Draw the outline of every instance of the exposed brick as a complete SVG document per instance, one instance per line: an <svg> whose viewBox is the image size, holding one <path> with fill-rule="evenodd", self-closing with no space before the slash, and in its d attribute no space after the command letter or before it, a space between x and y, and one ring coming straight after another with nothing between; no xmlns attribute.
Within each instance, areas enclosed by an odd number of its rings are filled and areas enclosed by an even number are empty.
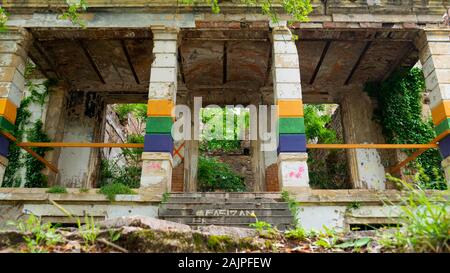
<svg viewBox="0 0 450 273"><path fill-rule="evenodd" d="M172 180L171 191L174 192L183 192L184 190L184 163L182 163L177 166L178 167L173 168L172 173Z"/></svg>
<svg viewBox="0 0 450 273"><path fill-rule="evenodd" d="M280 191L280 189L278 177L278 165L275 163L266 168L266 191L269 192L275 192Z"/></svg>

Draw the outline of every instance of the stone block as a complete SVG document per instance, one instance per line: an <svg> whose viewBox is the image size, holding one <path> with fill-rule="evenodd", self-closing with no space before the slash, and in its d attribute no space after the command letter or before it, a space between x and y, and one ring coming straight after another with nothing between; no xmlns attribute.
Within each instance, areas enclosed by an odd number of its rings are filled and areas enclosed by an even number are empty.
<svg viewBox="0 0 450 273"><path fill-rule="evenodd" d="M17 107L19 107L22 99L23 94L22 91L24 89L21 89L14 84L14 82L0 82L0 98L7 98Z"/></svg>
<svg viewBox="0 0 450 273"><path fill-rule="evenodd" d="M439 84L450 84L450 69L434 69L425 79L426 88L431 91Z"/></svg>
<svg viewBox="0 0 450 273"><path fill-rule="evenodd" d="M0 116L2 116L7 119L7 120L13 124L15 123L17 112L17 108L9 99L5 98L0 98Z"/></svg>
<svg viewBox="0 0 450 273"><path fill-rule="evenodd" d="M161 133L170 134L171 132L172 127L173 123L173 118L171 117L148 117L146 123L146 133L149 134L159 134Z"/></svg>
<svg viewBox="0 0 450 273"><path fill-rule="evenodd" d="M292 40L278 41L274 41L273 46L273 52L276 54L297 54L297 49L294 41L291 39Z"/></svg>
<svg viewBox="0 0 450 273"><path fill-rule="evenodd" d="M275 73L274 76L274 82L277 83L299 83L301 82L300 77L300 70L297 68L275 68L273 73Z"/></svg>
<svg viewBox="0 0 450 273"><path fill-rule="evenodd" d="M279 134L304 134L305 132L304 118L279 118L279 122L278 126L279 130Z"/></svg>
<svg viewBox="0 0 450 273"><path fill-rule="evenodd" d="M149 85L149 92L148 97L154 99L163 99L175 101L177 86L176 82L163 82L165 83L159 82L151 82Z"/></svg>
<svg viewBox="0 0 450 273"><path fill-rule="evenodd" d="M172 111L174 107L174 103L170 100L164 99L152 100L152 99L148 101L147 116L169 116L167 117L173 116Z"/></svg>
<svg viewBox="0 0 450 273"><path fill-rule="evenodd" d="M168 53L170 54L164 53L160 53L162 54L155 54L155 58L152 64L152 67L169 67L176 68L177 66L177 57L175 53Z"/></svg>
<svg viewBox="0 0 450 273"><path fill-rule="evenodd" d="M299 68L299 59L297 54L283 54L275 53L274 56L274 66L277 68Z"/></svg>
<svg viewBox="0 0 450 273"><path fill-rule="evenodd" d="M154 54L159 53L176 53L177 51L177 44L176 40L154 40L154 44L153 51Z"/></svg>
<svg viewBox="0 0 450 273"><path fill-rule="evenodd" d="M302 100L279 100L277 101L278 111L278 116L281 117L303 117L304 114L303 109L303 104Z"/></svg>
<svg viewBox="0 0 450 273"><path fill-rule="evenodd" d="M430 100L430 107L433 108L437 106L442 100L450 100L450 84L439 84L430 92L428 96Z"/></svg>
<svg viewBox="0 0 450 273"><path fill-rule="evenodd" d="M306 152L306 138L305 134L283 134L279 136L279 141L278 152L281 153L305 152Z"/></svg>
<svg viewBox="0 0 450 273"><path fill-rule="evenodd" d="M275 99L302 99L302 93L301 84L299 83L276 83L274 86Z"/></svg>
<svg viewBox="0 0 450 273"><path fill-rule="evenodd" d="M150 84L154 82L166 82L173 83L177 81L177 69L175 68L166 68L152 67L151 69Z"/></svg>
<svg viewBox="0 0 450 273"><path fill-rule="evenodd" d="M146 134L144 138L144 152L161 152L172 153L173 151L173 139L171 135L169 134Z"/></svg>

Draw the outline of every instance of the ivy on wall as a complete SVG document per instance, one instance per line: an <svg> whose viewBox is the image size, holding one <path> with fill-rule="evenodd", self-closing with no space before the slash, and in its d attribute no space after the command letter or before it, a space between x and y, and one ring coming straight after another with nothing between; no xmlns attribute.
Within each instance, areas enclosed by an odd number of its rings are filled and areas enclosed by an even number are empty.
<svg viewBox="0 0 450 273"><path fill-rule="evenodd" d="M418 68L414 68L409 70L401 70L396 72L386 80L380 83L368 83L365 89L371 97L375 97L378 102L378 108L374 110L374 117L382 126L384 134L388 143L401 144L418 144L429 143L435 136L433 125L431 120L423 120L422 115L422 94L425 89L425 84L422 70ZM417 180L421 187L429 189L446 189L446 183L440 166L441 158L438 149L430 149L417 158L417 159L408 165L408 171L416 176ZM411 154L413 150L404 150L407 154Z"/></svg>
<svg viewBox="0 0 450 273"><path fill-rule="evenodd" d="M49 94L49 87L53 85L53 81L48 80L41 84L34 84L31 80L27 80L26 86L31 94L22 100L20 106L17 111L16 125L13 134L20 143L26 138L29 142L50 142L49 138L43 130L43 124L41 119L31 123L30 119L32 114L28 108L32 102L39 105L43 109L46 100ZM47 186L47 177L41 172L45 167L45 165L27 153L23 153L20 148L11 143L9 150L9 162L4 175L3 187L20 187L23 183L25 187L41 188ZM34 147L33 150L41 156L45 156L45 152L51 150L51 148L45 147ZM33 67L28 64L25 73L27 79L32 72ZM25 167L25 180L24 182L21 171Z"/></svg>

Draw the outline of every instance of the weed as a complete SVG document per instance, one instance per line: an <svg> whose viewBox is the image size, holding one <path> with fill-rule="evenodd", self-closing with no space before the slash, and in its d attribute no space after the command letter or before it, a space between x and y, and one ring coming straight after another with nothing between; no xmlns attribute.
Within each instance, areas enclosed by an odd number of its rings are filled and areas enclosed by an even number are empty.
<svg viewBox="0 0 450 273"><path fill-rule="evenodd" d="M59 186L54 186L50 188L48 188L46 192L48 193L52 193L57 194L67 193L67 189L65 187Z"/></svg>
<svg viewBox="0 0 450 273"><path fill-rule="evenodd" d="M109 184L102 186L98 192L102 194L106 195L107 199L111 201L114 201L117 194L135 194L137 193L128 187L128 186L121 183L111 183L113 184Z"/></svg>
<svg viewBox="0 0 450 273"><path fill-rule="evenodd" d="M285 233L285 237L288 239L299 241L305 240L307 236L306 231L301 227L297 227L297 228L290 230L286 231Z"/></svg>

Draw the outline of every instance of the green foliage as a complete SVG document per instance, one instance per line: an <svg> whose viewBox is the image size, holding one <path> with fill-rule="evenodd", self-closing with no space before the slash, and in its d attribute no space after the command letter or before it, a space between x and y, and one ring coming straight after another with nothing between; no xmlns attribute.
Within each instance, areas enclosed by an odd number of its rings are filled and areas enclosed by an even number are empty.
<svg viewBox="0 0 450 273"><path fill-rule="evenodd" d="M97 239L98 235L100 231L99 228L97 228L95 224L94 219L91 215L90 219L86 214L85 216L85 221L84 225L82 225L80 220L78 217L77 220L78 230L83 239L86 248L87 248L94 245Z"/></svg>
<svg viewBox="0 0 450 273"><path fill-rule="evenodd" d="M87 10L87 4L86 0L66 0L66 4L68 5L67 11L66 9L58 18L64 20L69 20L73 25L77 25L83 28L86 28L86 23L80 17L80 12L83 12Z"/></svg>
<svg viewBox="0 0 450 273"><path fill-rule="evenodd" d="M331 143L336 143L337 139L336 136L336 132L330 129L326 128L326 126L331 120L331 116L322 113L325 109L325 105L321 104L316 105L306 104L304 108L305 129L305 133L308 140L317 140L318 143L330 144Z"/></svg>
<svg viewBox="0 0 450 273"><path fill-rule="evenodd" d="M107 184L101 187L99 191L98 192L105 195L110 201L114 201L117 194L136 194L136 192L134 191L128 186L124 184L120 183L110 183L112 184Z"/></svg>
<svg viewBox="0 0 450 273"><path fill-rule="evenodd" d="M167 203L170 197L170 192L165 192L162 194L162 198L161 203Z"/></svg>
<svg viewBox="0 0 450 273"><path fill-rule="evenodd" d="M289 230L285 232L285 237L288 239L299 241L302 241L306 239L307 238L307 234L303 227L296 227L295 229Z"/></svg>
<svg viewBox="0 0 450 273"><path fill-rule="evenodd" d="M295 198L291 197L288 191L282 191L281 196L283 202L287 202L288 204L289 209L293 217L294 221L294 223L293 223L295 227L297 227L301 224L298 221L298 217L299 205Z"/></svg>
<svg viewBox="0 0 450 273"><path fill-rule="evenodd" d="M387 248L402 252L450 252L450 200L443 196L427 196L426 192L421 188L402 181L401 183L406 190L408 194L402 198L402 202L398 206L401 211L399 225L394 232L382 232L381 237L380 244Z"/></svg>
<svg viewBox="0 0 450 273"><path fill-rule="evenodd" d="M227 152L237 151L241 146L241 135L243 135L243 130L249 127L249 111L244 111L238 112L237 109L217 108L210 108L206 109L202 109L200 114L201 116L202 123L206 125L202 132L200 146L200 151L212 152L216 151ZM232 122L227 120L227 116L233 118Z"/></svg>
<svg viewBox="0 0 450 273"><path fill-rule="evenodd" d="M3 32L7 30L6 24L8 20L8 14L4 8L0 6L0 32Z"/></svg>
<svg viewBox="0 0 450 273"><path fill-rule="evenodd" d="M378 106L374 113L376 120L380 123L383 128L383 132L388 143L407 144L418 144L429 143L435 136L431 120L425 121L422 120L422 93L425 89L425 85L423 73L419 68L414 68L410 70L402 70L395 73L385 81L380 83L368 83L365 89L370 96L377 98ZM437 149L430 149L418 157L409 167L415 169L420 175L421 187L432 189L445 189L446 185L440 165L441 157ZM411 154L412 150L405 150L406 154Z"/></svg>
<svg viewBox="0 0 450 273"><path fill-rule="evenodd" d="M328 249L331 249L335 247L339 239L339 237L337 233L334 229L323 226L323 231L322 231L316 235L317 239L314 243L314 245Z"/></svg>
<svg viewBox="0 0 450 273"><path fill-rule="evenodd" d="M26 243L27 247L27 251L34 253L39 253L44 252L44 246L52 246L62 242L63 240L62 236L56 232L56 228L52 226L51 222L42 223L40 218L32 214L31 214L26 221L12 222L7 223L15 226L20 232L25 233L23 237Z"/></svg>
<svg viewBox="0 0 450 273"><path fill-rule="evenodd" d="M31 102L40 106L43 112L43 107L49 94L49 89L55 82L49 79L42 84L34 84L31 80L27 80L26 85L30 93L30 95L22 99L20 106L17 110L16 125L12 134L16 137L19 142L26 140L32 142L50 142L50 139L43 129L43 124L41 120L38 120L33 123L30 121L31 113L28 109ZM47 187L47 177L40 172L46 167L43 163L33 157L28 153L24 153L18 146L11 144L9 150L9 163L6 169L2 187L20 187L23 183L25 187L35 187L40 188ZM48 147L33 147L31 149L44 158L46 152L53 149ZM25 70L26 79L31 75L35 67L28 63ZM24 184L19 170L25 166L26 174Z"/></svg>
<svg viewBox="0 0 450 273"><path fill-rule="evenodd" d="M245 191L245 185L243 177L237 174L226 164L218 161L214 158L199 156L198 167L198 183L199 191L208 192L218 190L222 190L232 192L240 192Z"/></svg>
<svg viewBox="0 0 450 273"><path fill-rule="evenodd" d="M134 118L135 117L142 122L145 122L147 115L147 105L145 104L118 104L116 105L115 105L114 109L117 114L119 118L119 119L122 123L126 121L129 114L133 114Z"/></svg>
<svg viewBox="0 0 450 273"><path fill-rule="evenodd" d="M340 244L335 245L334 247L336 248L340 248L344 249L351 248L359 249L360 248L368 245L372 240L371 238L367 237L363 237L361 238L347 241Z"/></svg>
<svg viewBox="0 0 450 273"><path fill-rule="evenodd" d="M279 233L277 229L272 227L272 226L270 223L263 221L258 220L257 216L253 213L250 215L255 218L255 223L253 223L249 224L249 227L254 228L258 231L260 237L269 238L273 238L280 234Z"/></svg>
<svg viewBox="0 0 450 273"><path fill-rule="evenodd" d="M140 184L140 180L142 168L140 160L143 150L142 148L122 148L122 158L118 158L109 160L102 160L101 165L101 174L99 183L97 184L98 188L108 184L115 184L120 183L126 185L131 188L139 188ZM143 143L145 138L141 135L137 135L133 134L128 136L128 143ZM119 164L121 160L125 160L126 164L122 166Z"/></svg>
<svg viewBox="0 0 450 273"><path fill-rule="evenodd" d="M215 251L224 251L226 250L228 246L233 244L233 240L230 236L226 235L211 235L208 237L207 244L208 248Z"/></svg>
<svg viewBox="0 0 450 273"><path fill-rule="evenodd" d="M65 187L61 186L52 186L54 187L48 188L46 192L49 193L53 193L58 194L63 193L67 193L67 189Z"/></svg>

